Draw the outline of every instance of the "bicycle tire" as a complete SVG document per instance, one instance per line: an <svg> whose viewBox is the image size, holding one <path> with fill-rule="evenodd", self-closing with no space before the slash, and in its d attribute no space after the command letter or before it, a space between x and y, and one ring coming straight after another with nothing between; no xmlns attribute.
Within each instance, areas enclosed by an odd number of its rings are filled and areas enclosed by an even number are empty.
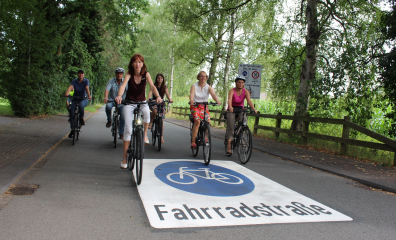
<svg viewBox="0 0 396 240"><path fill-rule="evenodd" d="M114 127L113 131L114 137L114 148L118 147L117 146L117 141L118 135L117 137L118 123L118 114L114 119Z"/></svg>
<svg viewBox="0 0 396 240"><path fill-rule="evenodd" d="M73 122L73 126L72 130L73 132L72 145L75 145L77 130L76 132L76 127L78 123L78 117L76 113L74 116Z"/></svg>
<svg viewBox="0 0 396 240"><path fill-rule="evenodd" d="M151 130L152 134L152 145L155 146L156 140L156 130L157 132L156 128L157 129L156 125L157 125L156 121L156 117L153 121Z"/></svg>
<svg viewBox="0 0 396 240"><path fill-rule="evenodd" d="M201 139L202 139L203 146L203 150L204 160L205 165L207 165L210 163L211 153L211 136L209 123L205 123L202 133ZM207 138L207 143L206 141Z"/></svg>
<svg viewBox="0 0 396 240"><path fill-rule="evenodd" d="M77 116L77 120L76 120L77 122L76 127L77 125L76 134L76 140L79 140L79 135L81 127L80 122L80 112L78 112Z"/></svg>
<svg viewBox="0 0 396 240"><path fill-rule="evenodd" d="M192 149L192 153L194 157L196 157L198 153L199 147L199 145L197 144L196 148L190 148ZM193 125L190 121L190 143L192 140L192 129ZM197 140L198 138L197 136L196 143L198 143ZM199 132L198 130L198 134L199 136Z"/></svg>
<svg viewBox="0 0 396 240"><path fill-rule="evenodd" d="M143 139L143 133L142 131L138 131L137 133L136 140L136 182L139 186L142 180L142 175L143 169L142 171L143 165L144 148Z"/></svg>
<svg viewBox="0 0 396 240"><path fill-rule="evenodd" d="M162 118L159 118L158 121L158 127L157 132L158 142L157 147L158 145L158 151L162 150L161 149L161 145L162 145L161 141L162 133L163 123Z"/></svg>
<svg viewBox="0 0 396 240"><path fill-rule="evenodd" d="M246 164L250 159L252 152L252 135L250 130L248 127L244 127L241 131L238 138L238 147L237 145L238 151L238 157L240 161L242 164Z"/></svg>
<svg viewBox="0 0 396 240"><path fill-rule="evenodd" d="M128 156L127 154L127 167L131 172L134 168L134 163L135 163L133 155L134 155L134 151L132 147L132 142L131 140L127 151Z"/></svg>

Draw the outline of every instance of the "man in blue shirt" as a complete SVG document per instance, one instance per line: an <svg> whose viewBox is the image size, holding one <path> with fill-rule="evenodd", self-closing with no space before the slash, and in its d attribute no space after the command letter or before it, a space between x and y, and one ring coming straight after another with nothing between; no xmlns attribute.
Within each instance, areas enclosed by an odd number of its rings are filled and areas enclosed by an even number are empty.
<svg viewBox="0 0 396 240"><path fill-rule="evenodd" d="M85 78L84 77L84 71L79 69L77 74L79 78L72 80L71 84L65 94L65 96L68 96L71 90L74 89L74 92L73 97L77 97L82 99L73 99L71 105L71 119L74 119L75 110L78 102L78 106L80 113L80 121L81 125L85 125L84 118L84 109L87 105L88 103L88 99L90 99L92 99L92 98L89 91L89 80ZM68 137L72 138L74 134L73 129L74 121L71 121L71 129L72 129ZM85 96L89 96L87 100Z"/></svg>
<svg viewBox="0 0 396 240"><path fill-rule="evenodd" d="M123 105L121 104L117 105L117 104L113 102L109 103L108 101L114 101L115 97L117 97L119 89L124 79L123 77L124 73L124 69L122 68L116 68L115 73L116 77L110 79L106 87L104 98L104 102L106 105L106 109L107 121L106 126L108 129L111 125L112 121L112 115L111 111L113 107L114 106L115 106L119 109L120 119L120 123L119 128L118 130L120 135L120 139L123 139L124 127L125 123L123 109ZM123 92L122 98L124 101L128 86L127 86L124 93Z"/></svg>

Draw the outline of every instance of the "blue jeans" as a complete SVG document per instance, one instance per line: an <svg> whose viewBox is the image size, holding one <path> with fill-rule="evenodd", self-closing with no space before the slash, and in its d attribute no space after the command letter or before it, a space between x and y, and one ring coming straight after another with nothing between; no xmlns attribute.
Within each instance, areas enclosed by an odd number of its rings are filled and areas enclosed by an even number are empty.
<svg viewBox="0 0 396 240"><path fill-rule="evenodd" d="M112 121L112 110L113 106L117 106L120 117L120 122L118 132L119 130L119 134L124 134L125 119L124 118L124 111L123 109L124 105L120 104L118 105L114 103L107 103L106 105L106 109L107 121Z"/></svg>
<svg viewBox="0 0 396 240"><path fill-rule="evenodd" d="M71 114L70 122L70 126L73 130L74 121L73 121L77 104L78 103L79 103L78 106L80 114L80 119L83 119L84 117L84 109L87 105L88 103L88 99L81 100L77 100L73 99L71 105L71 111L70 116Z"/></svg>

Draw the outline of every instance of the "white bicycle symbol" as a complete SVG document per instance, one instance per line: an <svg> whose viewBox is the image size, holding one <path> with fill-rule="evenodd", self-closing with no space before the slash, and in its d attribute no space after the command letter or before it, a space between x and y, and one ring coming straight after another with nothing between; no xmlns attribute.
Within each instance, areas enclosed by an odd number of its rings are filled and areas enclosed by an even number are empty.
<svg viewBox="0 0 396 240"><path fill-rule="evenodd" d="M171 173L167 174L167 179L172 182L180 184L195 184L198 180L197 176L198 177L206 179L214 180L225 183L230 184L242 184L243 180L240 178L236 176L230 174L224 173L217 173L210 171L210 168L197 168L201 170L184 170L188 168L189 167L179 167L179 172ZM191 172L204 172L204 174L199 175ZM186 182L180 182L180 180L185 179L186 177Z"/></svg>

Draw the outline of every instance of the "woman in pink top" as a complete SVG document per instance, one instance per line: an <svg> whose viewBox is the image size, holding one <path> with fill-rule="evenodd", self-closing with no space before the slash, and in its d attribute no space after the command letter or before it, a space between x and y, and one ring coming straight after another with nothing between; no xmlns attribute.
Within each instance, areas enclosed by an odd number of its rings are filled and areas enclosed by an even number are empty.
<svg viewBox="0 0 396 240"><path fill-rule="evenodd" d="M238 76L235 80L236 87L230 90L228 96L228 100L227 123L227 140L228 144L227 149L227 155L232 155L231 146L231 142L234 137L234 130L235 116L234 109L243 109L244 103L245 98L248 104L252 109L256 113L257 113L251 100L250 95L248 90L244 88L245 82L245 78L242 76ZM242 118L242 113L238 113L238 119L241 120Z"/></svg>

